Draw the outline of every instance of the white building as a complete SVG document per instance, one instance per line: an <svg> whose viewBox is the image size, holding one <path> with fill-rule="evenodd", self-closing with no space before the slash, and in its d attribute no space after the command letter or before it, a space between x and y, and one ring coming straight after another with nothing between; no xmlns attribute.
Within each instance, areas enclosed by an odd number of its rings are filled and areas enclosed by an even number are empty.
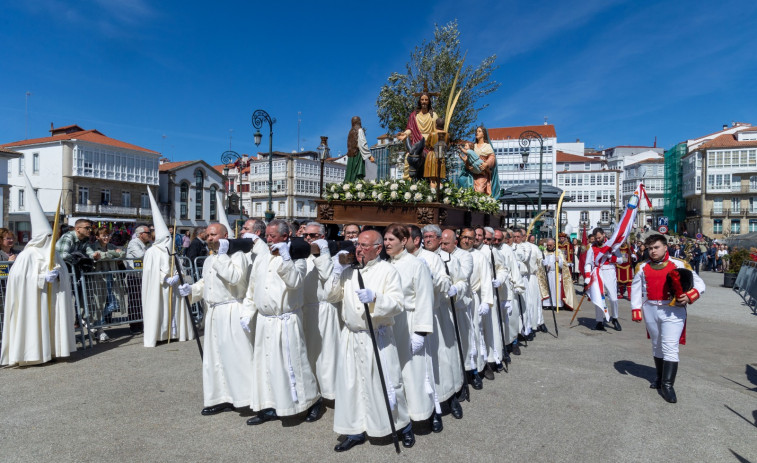
<svg viewBox="0 0 757 463"><path fill-rule="evenodd" d="M217 204L216 192L220 192L223 199L227 196L224 190L224 176L213 167L201 160L193 161L163 162L159 166L159 172L160 182L157 199L161 206L165 221L169 226L176 223L176 227L179 231L190 230L196 227L207 227L210 223L218 221L218 207L226 207L226 204ZM234 219L233 214L229 214L229 219L231 226Z"/></svg>
<svg viewBox="0 0 757 463"><path fill-rule="evenodd" d="M272 208L276 218L291 220L315 219L318 215L315 200L320 197L320 184L321 162L316 151L305 151L298 153L274 152L272 162ZM268 208L269 182L269 160L268 153L259 153L258 157L242 156L239 162L225 166L214 166L221 173L224 167L228 167L229 191L236 192L240 197L241 215L263 219ZM324 190L328 184L343 182L347 166L339 162L339 158L329 158L323 162L324 174Z"/></svg>
<svg viewBox="0 0 757 463"><path fill-rule="evenodd" d="M538 133L543 139L543 152L541 162L543 185L554 185L555 175L555 157L557 140L554 126L550 124L543 125L496 128L489 128L488 132L492 147L497 157L500 186L503 190L513 186L527 184L538 184L540 175L540 151L542 147L538 139L532 139L528 151L528 158L527 163L523 163L522 157L523 149L519 142L520 135L526 131L532 131Z"/></svg>
<svg viewBox="0 0 757 463"><path fill-rule="evenodd" d="M556 186L566 192L566 196L573 200L563 203L561 214L561 229L571 232L575 237L580 235L579 230L587 227L589 234L594 227L603 227L608 234L612 231L618 219L618 212L621 208L620 197L620 170L609 169L607 163L604 159L596 157L579 156L558 151L556 158Z"/></svg>
<svg viewBox="0 0 757 463"><path fill-rule="evenodd" d="M632 162L626 158L626 163L622 173L622 201L619 207L624 208L639 183L643 181L648 196L652 204L651 211L643 200L640 204L636 219L636 226L642 228L647 226L651 229L657 229L657 218L663 215L665 196L665 162L663 156L652 157Z"/></svg>
<svg viewBox="0 0 757 463"><path fill-rule="evenodd" d="M22 153L21 157L9 162L8 182L11 186L10 193L9 221L12 228L18 231L28 231L29 223L23 174L27 173L45 211L52 219L59 199L62 194L62 222L71 225L79 218L86 218L98 224L128 224L144 220L149 221L150 209L145 186L157 187L159 153L151 150L108 137L96 130L85 130L76 125L50 129L51 135L47 137L18 141L1 145Z"/></svg>
<svg viewBox="0 0 757 463"><path fill-rule="evenodd" d="M2 214L0 214L0 227L8 227L9 201L9 196L10 186L8 182L9 161L13 159L17 159L23 155L18 152L8 149L0 148L0 199L3 205Z"/></svg>

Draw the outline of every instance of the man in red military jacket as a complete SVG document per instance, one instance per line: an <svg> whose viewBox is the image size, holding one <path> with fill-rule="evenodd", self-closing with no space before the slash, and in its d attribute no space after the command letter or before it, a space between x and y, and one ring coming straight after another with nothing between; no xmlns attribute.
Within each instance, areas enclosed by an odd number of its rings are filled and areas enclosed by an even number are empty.
<svg viewBox="0 0 757 463"><path fill-rule="evenodd" d="M663 235L653 234L644 241L649 253L650 259L639 264L632 283L633 291L631 301L633 321L640 322L642 310L648 334L651 340L657 376L649 388L660 389L664 400L675 404L677 400L673 387L677 372L678 362L679 342L685 329L686 313L686 305L695 302L705 290L705 284L699 276L693 272L693 288L677 298L671 295L671 290L666 283L668 273L677 268L691 269L688 263L682 260L669 257L667 250L667 240ZM673 298L674 304L670 305Z"/></svg>
<svg viewBox="0 0 757 463"><path fill-rule="evenodd" d="M557 245L558 249L562 251L565 257L571 272L571 276L572 278L575 271L574 266L574 260L575 256L574 247L570 241L566 233L561 232L558 236L558 243Z"/></svg>
<svg viewBox="0 0 757 463"><path fill-rule="evenodd" d="M631 251L627 242L625 242L620 246L619 250L624 259L623 263L616 264L618 299L623 298L626 288L628 289L628 298L630 301L632 289L631 285L633 278L633 266L632 262L635 263L636 257Z"/></svg>

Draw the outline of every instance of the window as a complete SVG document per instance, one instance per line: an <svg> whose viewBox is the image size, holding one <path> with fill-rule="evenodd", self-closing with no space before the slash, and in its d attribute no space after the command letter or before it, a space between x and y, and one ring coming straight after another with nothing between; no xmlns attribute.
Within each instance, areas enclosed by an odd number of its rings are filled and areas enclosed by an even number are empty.
<svg viewBox="0 0 757 463"><path fill-rule="evenodd" d="M195 173L195 186L196 190L195 195L195 218L199 220L203 218L203 204L204 182L204 175L202 171L198 169Z"/></svg>
<svg viewBox="0 0 757 463"><path fill-rule="evenodd" d="M569 171L570 169L570 165L569 163L565 163L564 166L564 171Z"/></svg>
<svg viewBox="0 0 757 463"><path fill-rule="evenodd" d="M285 202L281 201L279 202L278 203L278 213L279 215L283 215L285 212Z"/></svg>
<svg viewBox="0 0 757 463"><path fill-rule="evenodd" d="M22 156L18 158L18 174L21 175L24 173L25 169L24 160L24 156Z"/></svg>
<svg viewBox="0 0 757 463"><path fill-rule="evenodd" d="M124 207L131 207L131 193L127 191L122 191L121 198L121 205Z"/></svg>
<svg viewBox="0 0 757 463"><path fill-rule="evenodd" d="M750 197L749 200L749 212L752 213L757 213L757 197Z"/></svg>
<svg viewBox="0 0 757 463"><path fill-rule="evenodd" d="M104 189L102 190L101 191L101 200L100 204L105 205L110 205L111 201L111 194L110 189Z"/></svg>
<svg viewBox="0 0 757 463"><path fill-rule="evenodd" d="M723 229L722 219L714 219L713 222L713 233L721 234Z"/></svg>
<svg viewBox="0 0 757 463"><path fill-rule="evenodd" d="M714 198L713 201L713 210L712 208L713 213L722 213L723 211L723 199L721 198Z"/></svg>
<svg viewBox="0 0 757 463"><path fill-rule="evenodd" d="M262 216L262 204L260 203L255 203L255 215L259 217Z"/></svg>
<svg viewBox="0 0 757 463"><path fill-rule="evenodd" d="M23 189L19 189L18 192L18 210L25 210L25 192ZM21 159L23 158L18 158Z"/></svg>
<svg viewBox="0 0 757 463"><path fill-rule="evenodd" d="M604 211L601 211L601 222L605 223L609 223L610 217L610 212L606 210L602 210Z"/></svg>
<svg viewBox="0 0 757 463"><path fill-rule="evenodd" d="M303 211L303 205L304 205L303 201L297 201L296 204L296 213L299 215L301 215Z"/></svg>
<svg viewBox="0 0 757 463"><path fill-rule="evenodd" d="M78 192L78 200L77 204L86 205L89 203L89 191L88 187L79 187Z"/></svg>
<svg viewBox="0 0 757 463"><path fill-rule="evenodd" d="M591 164L589 162L585 162L587 163L584 163L584 170L587 171L591 170Z"/></svg>
<svg viewBox="0 0 757 463"><path fill-rule="evenodd" d="M217 220L217 204L216 195L217 189L215 185L210 188L209 208L210 206L210 220L213 221Z"/></svg>
<svg viewBox="0 0 757 463"><path fill-rule="evenodd" d="M750 219L749 222L749 232L757 232L757 219Z"/></svg>
<svg viewBox="0 0 757 463"><path fill-rule="evenodd" d="M589 212L587 211L581 211L580 214L580 222L584 223L588 223L589 221Z"/></svg>
<svg viewBox="0 0 757 463"><path fill-rule="evenodd" d="M739 219L733 219L735 220L731 220L731 233L734 234L741 234L740 221Z"/></svg>
<svg viewBox="0 0 757 463"><path fill-rule="evenodd" d="M150 208L151 207L149 199L149 195L146 193L142 193L140 202L141 206L139 207L146 209Z"/></svg>
<svg viewBox="0 0 757 463"><path fill-rule="evenodd" d="M180 198L179 202L180 214L180 218L184 219L188 219L188 207L189 187L189 183L183 182L180 186Z"/></svg>
<svg viewBox="0 0 757 463"><path fill-rule="evenodd" d="M39 153L33 153L33 174L38 174L39 172Z"/></svg>
<svg viewBox="0 0 757 463"><path fill-rule="evenodd" d="M736 197L732 197L731 200L731 212L738 213L742 210L740 207L741 203L740 198Z"/></svg>

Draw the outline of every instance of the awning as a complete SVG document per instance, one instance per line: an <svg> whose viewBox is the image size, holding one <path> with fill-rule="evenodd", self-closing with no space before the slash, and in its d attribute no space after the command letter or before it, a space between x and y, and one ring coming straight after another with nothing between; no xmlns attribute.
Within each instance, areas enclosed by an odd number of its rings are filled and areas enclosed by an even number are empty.
<svg viewBox="0 0 757 463"><path fill-rule="evenodd" d="M135 223L136 219L132 218L114 217L104 217L82 216L76 217L70 217L68 220L68 225L73 226L77 220L81 219L85 219L94 222L124 222Z"/></svg>

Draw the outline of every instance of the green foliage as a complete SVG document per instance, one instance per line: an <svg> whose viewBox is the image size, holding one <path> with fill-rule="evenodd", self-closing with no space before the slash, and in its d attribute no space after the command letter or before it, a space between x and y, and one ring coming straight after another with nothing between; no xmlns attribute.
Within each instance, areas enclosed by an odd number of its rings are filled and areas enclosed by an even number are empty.
<svg viewBox="0 0 757 463"><path fill-rule="evenodd" d="M727 273L738 273L740 270L743 263L751 260L750 253L747 249L743 248L737 248L728 254L723 256L723 259L729 261Z"/></svg>
<svg viewBox="0 0 757 463"><path fill-rule="evenodd" d="M334 184L328 185L325 190L324 199L328 201L343 200L348 201L390 203L430 203L436 201L437 190L430 187L426 181L387 180L371 181L359 180L352 183ZM500 203L491 196L476 192L472 189L460 189L448 181L441 184L441 202L446 205L490 213L500 213Z"/></svg>
<svg viewBox="0 0 757 463"><path fill-rule="evenodd" d="M377 111L381 126L393 133L405 130L409 113L416 108L417 98L412 93L421 92L426 81L430 92L440 92L440 96L433 98L432 103L433 110L441 117L445 117L445 112L455 74L463 63L464 56L460 49L459 31L456 20L440 27L436 24L433 41L424 42L412 52L404 74L395 72L390 75L387 83L381 89L377 102ZM463 66L458 79L457 88L463 91L456 105L449 129L450 140L459 140L472 135L480 111L489 105L478 102L485 96L497 90L501 84L491 79L492 73L498 68L494 63L497 55L492 55L484 59L476 68L470 65Z"/></svg>

